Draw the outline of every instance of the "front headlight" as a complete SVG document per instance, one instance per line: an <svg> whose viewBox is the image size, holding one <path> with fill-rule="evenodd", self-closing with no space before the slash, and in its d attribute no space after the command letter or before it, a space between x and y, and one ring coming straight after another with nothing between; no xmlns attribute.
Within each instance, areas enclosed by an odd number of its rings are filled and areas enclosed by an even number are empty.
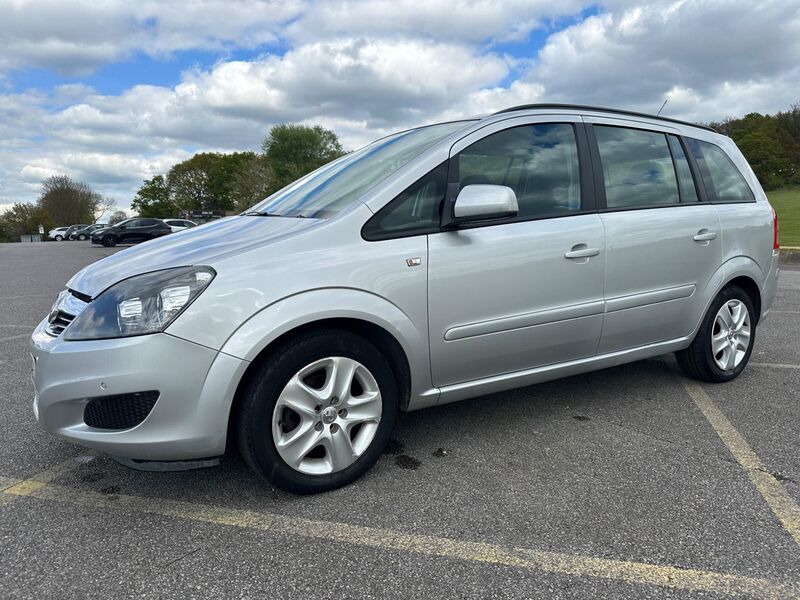
<svg viewBox="0 0 800 600"><path fill-rule="evenodd" d="M163 331L209 284L216 274L209 266L174 268L143 274L121 281L104 291L81 312L66 329L63 339L71 341L116 338L149 334Z"/></svg>

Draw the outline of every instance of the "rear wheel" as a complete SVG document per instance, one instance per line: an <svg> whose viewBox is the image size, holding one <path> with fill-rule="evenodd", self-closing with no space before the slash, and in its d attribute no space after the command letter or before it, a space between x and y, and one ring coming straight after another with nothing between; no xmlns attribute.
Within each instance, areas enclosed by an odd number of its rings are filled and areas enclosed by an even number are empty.
<svg viewBox="0 0 800 600"><path fill-rule="evenodd" d="M112 235L110 235L102 238L102 244L107 247L115 247L118 241L116 237Z"/></svg>
<svg viewBox="0 0 800 600"><path fill-rule="evenodd" d="M717 383L726 382L735 378L743 371L749 360L752 350L756 332L755 315L752 300L745 290L737 286L730 286L723 289L713 301L693 342L687 349L677 352L676 357L683 371L688 375L696 379Z"/></svg>
<svg viewBox="0 0 800 600"><path fill-rule="evenodd" d="M317 493L347 485L365 473L379 458L393 429L399 406L398 387L389 362L369 341L346 331L328 330L307 335L279 348L261 365L244 390L237 420L239 449L246 462L258 474L285 491L303 494Z"/></svg>

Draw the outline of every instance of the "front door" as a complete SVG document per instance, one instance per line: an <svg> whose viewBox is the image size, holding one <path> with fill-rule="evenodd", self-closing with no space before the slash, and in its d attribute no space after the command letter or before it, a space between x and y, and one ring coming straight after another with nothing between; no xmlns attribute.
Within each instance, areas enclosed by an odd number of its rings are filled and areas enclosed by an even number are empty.
<svg viewBox="0 0 800 600"><path fill-rule="evenodd" d="M429 235L428 289L430 346L433 381L439 387L595 355L603 321L604 232L600 218L593 210L593 200L584 132L577 117L531 117L526 120L513 119L476 132L455 145L451 163L456 166L459 186L484 183L510 186L517 195L519 210L517 217Z"/></svg>

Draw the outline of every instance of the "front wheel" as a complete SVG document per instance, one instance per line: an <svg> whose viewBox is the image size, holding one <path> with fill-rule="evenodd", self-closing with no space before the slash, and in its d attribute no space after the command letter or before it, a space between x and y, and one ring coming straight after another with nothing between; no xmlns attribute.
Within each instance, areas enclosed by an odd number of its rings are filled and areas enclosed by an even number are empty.
<svg viewBox="0 0 800 600"><path fill-rule="evenodd" d="M88 239L89 238L85 235L81 234L76 238L80 241L84 241Z"/></svg>
<svg viewBox="0 0 800 600"><path fill-rule="evenodd" d="M399 403L397 382L389 362L377 348L365 339L346 331L330 330L306 335L278 349L260 365L244 390L237 421L239 449L246 462L258 474L285 491L302 494L323 492L349 484L366 472L378 459L387 443L396 419Z"/></svg>
<svg viewBox="0 0 800 600"><path fill-rule="evenodd" d="M60 235L56 235L54 239L56 240L54 241L63 241L64 237Z"/></svg>
<svg viewBox="0 0 800 600"><path fill-rule="evenodd" d="M676 357L681 368L688 375L696 379L716 383L726 382L734 379L743 371L749 360L752 351L756 330L755 314L751 297L739 286L730 286L723 289L714 300L708 310L693 342L687 349L677 352Z"/></svg>
<svg viewBox="0 0 800 600"><path fill-rule="evenodd" d="M112 247L116 246L117 242L117 238L114 236L107 236L103 238L102 237L102 242L103 246L108 247Z"/></svg>

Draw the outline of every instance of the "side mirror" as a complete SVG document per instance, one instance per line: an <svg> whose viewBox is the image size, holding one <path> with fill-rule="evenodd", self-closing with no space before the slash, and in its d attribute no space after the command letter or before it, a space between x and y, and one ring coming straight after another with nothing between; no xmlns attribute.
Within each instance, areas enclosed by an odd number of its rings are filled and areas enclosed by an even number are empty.
<svg viewBox="0 0 800 600"><path fill-rule="evenodd" d="M515 216L518 212L518 202L514 191L507 186L487 184L474 184L465 186L459 193L455 201L453 214L456 221L473 221L505 218Z"/></svg>

